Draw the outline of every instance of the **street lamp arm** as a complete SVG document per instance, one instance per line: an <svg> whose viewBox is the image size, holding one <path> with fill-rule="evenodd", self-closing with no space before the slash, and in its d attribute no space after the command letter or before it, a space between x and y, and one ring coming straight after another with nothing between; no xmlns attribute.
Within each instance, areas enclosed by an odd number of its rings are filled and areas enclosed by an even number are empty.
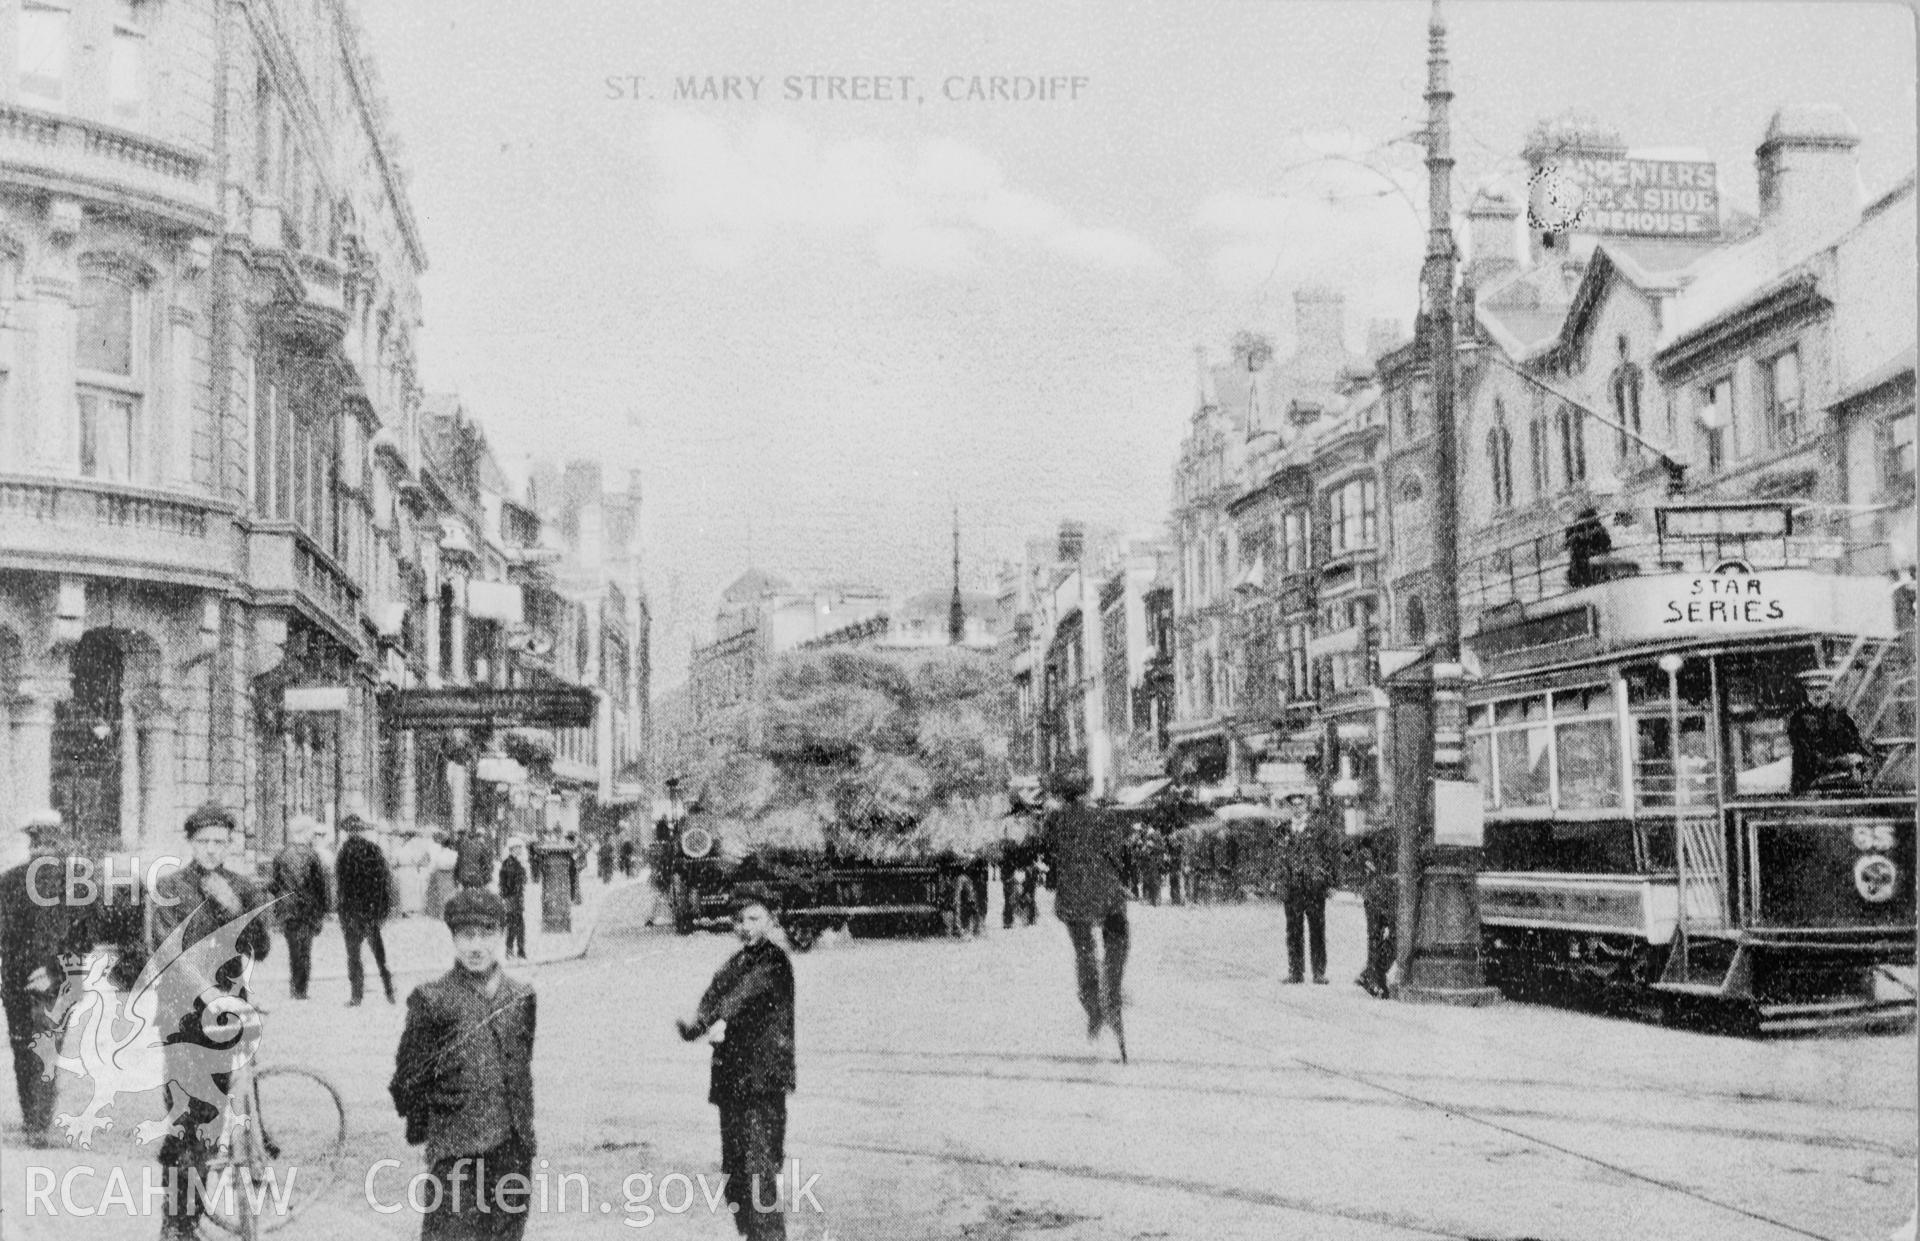
<svg viewBox="0 0 1920 1241"><path fill-rule="evenodd" d="M1576 398L1515 364L1497 352L1489 352L1486 356L1523 380L1578 411L1585 416L1629 438L1658 457L1677 479L1683 477L1686 465L1638 432L1603 414Z"/></svg>

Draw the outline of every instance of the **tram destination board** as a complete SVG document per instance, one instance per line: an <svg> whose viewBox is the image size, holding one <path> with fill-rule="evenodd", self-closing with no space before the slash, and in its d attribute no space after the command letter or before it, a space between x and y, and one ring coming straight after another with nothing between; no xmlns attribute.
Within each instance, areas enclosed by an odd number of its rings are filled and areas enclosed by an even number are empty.
<svg viewBox="0 0 1920 1241"><path fill-rule="evenodd" d="M597 712L597 697L593 688L561 686L505 689L476 687L396 690L383 698L383 711L392 726L405 729L435 729L534 726L577 728L592 726Z"/></svg>

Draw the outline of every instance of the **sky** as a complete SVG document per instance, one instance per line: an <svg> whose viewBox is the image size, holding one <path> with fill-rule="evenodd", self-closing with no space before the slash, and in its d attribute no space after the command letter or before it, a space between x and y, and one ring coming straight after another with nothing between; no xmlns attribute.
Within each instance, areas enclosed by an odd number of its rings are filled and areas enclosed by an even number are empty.
<svg viewBox="0 0 1920 1241"><path fill-rule="evenodd" d="M1070 517L1150 538L1164 533L1177 450L1194 406L1197 345L1220 359L1235 329L1265 330L1288 352L1295 290L1321 284L1344 292L1349 343L1359 349L1374 318L1411 326L1425 225L1426 176L1412 135L1426 122L1427 3L1191 0L960 0L940 6L848 0L359 0L429 258L419 355L426 389L459 393L511 471L533 456L599 459L612 479L637 473L657 686L682 681L691 644L707 640L722 590L751 565L801 581L860 581L905 594L947 583L956 507L967 587L990 587L996 565ZM1727 207L1755 209L1753 151L1779 105L1838 103L1859 127L1862 178L1872 194L1915 166L1915 18L1901 5L1513 1L1446 5L1453 70L1456 211L1487 181L1526 172L1517 155L1536 121L1574 107L1617 129L1630 146L1702 148L1719 166ZM1027 80L994 100L994 78Z"/></svg>

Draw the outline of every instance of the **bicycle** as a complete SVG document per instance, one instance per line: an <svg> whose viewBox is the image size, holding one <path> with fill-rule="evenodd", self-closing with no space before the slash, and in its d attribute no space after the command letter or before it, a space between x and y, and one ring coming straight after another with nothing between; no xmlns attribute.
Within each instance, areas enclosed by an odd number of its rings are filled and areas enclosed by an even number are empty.
<svg viewBox="0 0 1920 1241"><path fill-rule="evenodd" d="M330 1187L343 1157L346 1139L346 1116L337 1088L311 1070L280 1066L256 1069L249 1058L234 1072L228 1098L236 1116L227 1126L207 1168L209 1192L204 1220L222 1232L249 1241L283 1226Z"/></svg>

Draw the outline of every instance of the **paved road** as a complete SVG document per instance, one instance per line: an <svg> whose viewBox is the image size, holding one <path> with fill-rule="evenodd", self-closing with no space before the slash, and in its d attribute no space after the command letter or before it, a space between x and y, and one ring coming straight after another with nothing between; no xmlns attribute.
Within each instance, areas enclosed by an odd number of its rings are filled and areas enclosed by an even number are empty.
<svg viewBox="0 0 1920 1241"><path fill-rule="evenodd" d="M798 958L800 1090L793 1100L788 1144L824 1213L803 1200L789 1235L857 1239L1368 1238L1644 1239L1886 1238L1911 1210L1916 1153L1916 1042L1908 1035L1753 1043L1532 1006L1453 1011L1373 1001L1349 981L1357 970L1358 908L1336 903L1331 918L1334 986L1282 987L1279 910L1269 906L1135 909L1128 1067L1083 1039L1064 932L1051 921L969 942L840 939ZM726 937L644 928L642 890L615 895L587 957L530 971L542 997L536 1086L549 1201L528 1236L731 1237L733 1228L698 1204L697 1176L717 1173L717 1124L705 1100L705 1047L682 1045L669 1027L732 948ZM378 1213L366 1203L365 1174L381 1158L401 1161L375 1175L374 1197L391 1205L417 1164L384 1097L401 1011L314 1002L262 1042L263 1063L312 1063L348 1096L352 1165L320 1201L281 1235L370 1241L418 1235L414 1216ZM0 1190L12 1237L151 1237L153 1225L117 1209L86 1221L22 1215L24 1165L95 1165L94 1200L112 1161L137 1171L151 1161L128 1135L135 1110L91 1152L7 1152Z"/></svg>

